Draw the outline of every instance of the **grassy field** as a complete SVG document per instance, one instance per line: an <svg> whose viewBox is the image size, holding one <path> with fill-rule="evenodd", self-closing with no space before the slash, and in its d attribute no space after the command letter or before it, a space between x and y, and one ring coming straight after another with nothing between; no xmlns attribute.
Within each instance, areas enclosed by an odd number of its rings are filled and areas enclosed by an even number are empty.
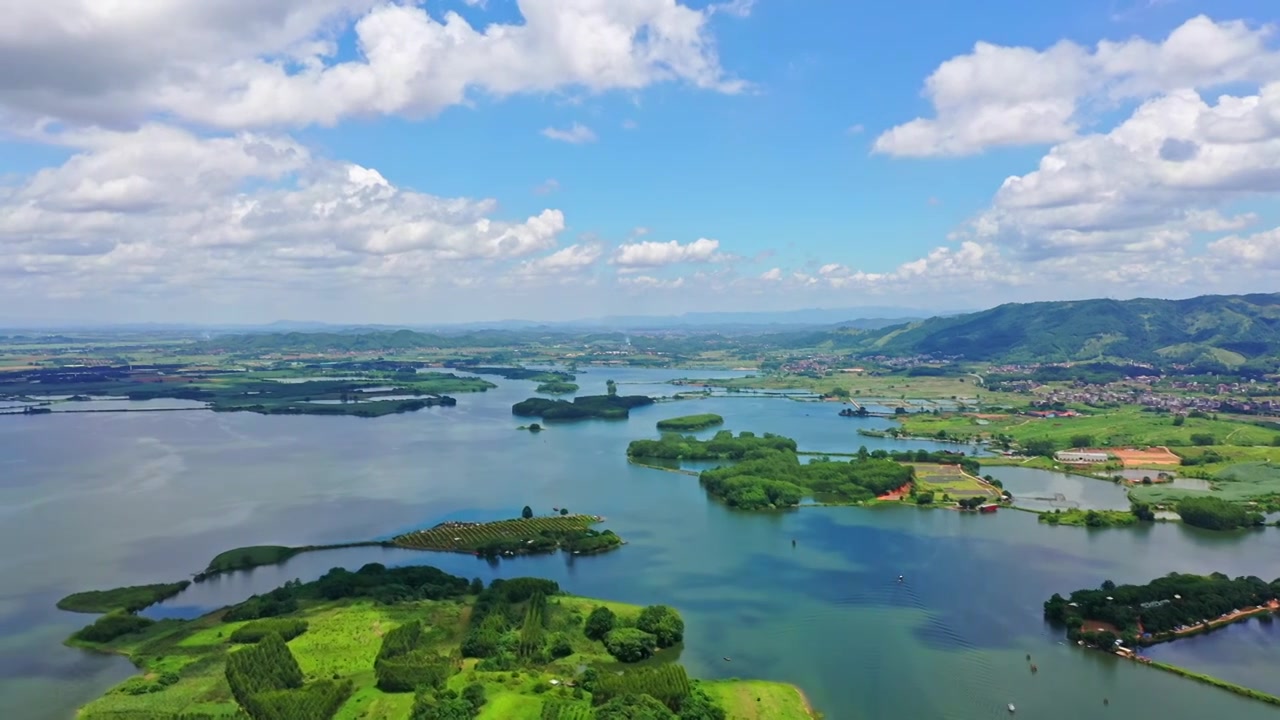
<svg viewBox="0 0 1280 720"><path fill-rule="evenodd" d="M1161 485L1136 485L1128 494L1134 500L1156 504L1171 504L1184 497L1193 496L1213 495L1229 502L1274 502L1280 498L1280 465L1267 462L1253 462L1233 465L1219 472L1210 482L1210 490L1178 488Z"/></svg>
<svg viewBox="0 0 1280 720"><path fill-rule="evenodd" d="M1007 435L1022 444L1032 440L1049 440L1061 448L1070 447L1075 436L1088 435L1096 447L1144 446L1193 447L1192 435L1210 435L1214 440L1213 445L1244 447L1271 445L1278 435L1278 431L1231 420L1202 418L1187 418L1182 426L1175 426L1170 415L1143 412L1136 407L1126 407L1112 411L1079 417L1061 418L1034 418L1012 414L999 419L952 413L936 416L929 414L910 414L900 418L905 431L912 436L920 436L965 438Z"/></svg>
<svg viewBox="0 0 1280 720"><path fill-rule="evenodd" d="M728 681L704 681L700 686L723 707L729 720L810 720L816 716L808 709L806 700L796 687L787 684L753 680L732 680Z"/></svg>
<svg viewBox="0 0 1280 720"><path fill-rule="evenodd" d="M908 463L916 470L916 488L918 492L934 492L937 501L941 501L941 495L946 494L955 499L978 496L998 498L1000 493L976 478L967 474L958 466L918 463Z"/></svg>
<svg viewBox="0 0 1280 720"><path fill-rule="evenodd" d="M308 681L348 677L357 688L335 717L341 720L402 720L408 716L413 703L413 693L390 694L377 690L373 667L385 633L413 619L423 622L427 646L442 654L459 647L471 610L470 600L408 601L389 605L365 599L327 602L309 602L287 617L306 620L308 630L287 643ZM235 651L229 636L246 622L222 622L222 611L188 622L165 620L138 634L93 648L130 656L141 672L80 710L80 720L104 720L144 713L189 713L230 714L237 709L224 676L226 653ZM559 701L571 709L559 718L589 718L590 697L550 681L570 679L585 665L623 669L605 653L603 645L582 635L582 621L597 605L611 608L623 623L633 623L642 608L621 603L558 595L547 598L547 633L562 633L570 642L573 654L545 665L527 664L504 671L479 671L475 660L465 660L461 671L447 681L456 692L475 682L485 685L487 700L478 717L483 720L541 720L544 703ZM786 684L751 681L719 681L704 684L710 695L724 703L729 718L810 719L798 689ZM169 672L179 677L170 685L157 685L157 679Z"/></svg>

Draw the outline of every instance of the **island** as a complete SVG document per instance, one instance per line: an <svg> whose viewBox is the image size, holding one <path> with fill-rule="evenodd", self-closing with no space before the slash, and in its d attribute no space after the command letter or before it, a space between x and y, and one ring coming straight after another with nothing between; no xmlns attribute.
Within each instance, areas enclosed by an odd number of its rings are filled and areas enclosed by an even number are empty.
<svg viewBox="0 0 1280 720"><path fill-rule="evenodd" d="M330 544L299 546L266 545L239 547L219 553L193 580L199 583L218 574L283 563L301 553L360 547L398 547L416 550L466 553L487 557L508 556L547 553L562 550L576 554L594 554L614 549L626 543L610 530L599 531L591 527L604 521L604 517L581 514L570 514L567 509L557 508L554 515L539 517L526 505L520 518L481 522L447 521L428 529L401 534L389 540L375 540Z"/></svg>
<svg viewBox="0 0 1280 720"><path fill-rule="evenodd" d="M978 471L978 461L958 453L919 451L890 452L881 450L872 452L863 447L849 458L816 453L798 453L795 440L768 433L761 435L745 431L736 435L725 429L706 440L670 433L657 440L632 440L626 452L632 462L664 470L679 469L653 463L683 460L725 460L731 463L696 474L707 493L733 507L746 510L778 509L798 506L807 497L819 504L849 505L877 501L900 501L923 505L943 505L971 509L984 502L998 501L1002 495L997 488L970 473ZM800 462L801 454L816 456L807 463Z"/></svg>
<svg viewBox="0 0 1280 720"><path fill-rule="evenodd" d="M619 396L615 394L607 395L579 396L570 401L541 398L531 398L514 404L512 408L513 415L524 417L537 417L545 421L566 421L590 419L627 419L631 409L653 404L653 398L641 395L629 396Z"/></svg>
<svg viewBox="0 0 1280 720"><path fill-rule="evenodd" d="M556 380L543 382L536 387L535 392L545 394L553 394L553 395L573 393L579 391L579 386L575 383Z"/></svg>
<svg viewBox="0 0 1280 720"><path fill-rule="evenodd" d="M57 602L58 609L71 612L98 614L119 611L133 613L179 594L191 584L188 580L174 583L168 583L123 587L105 591L92 591L76 593L66 596Z"/></svg>
<svg viewBox="0 0 1280 720"><path fill-rule="evenodd" d="M623 540L610 530L598 531L591 526L604 521L603 517L580 514L568 514L534 517L531 509L526 508L529 516L516 519L482 523L453 521L442 523L430 529L417 531L395 537L390 544L410 549L468 553L486 557L507 556L546 553L561 550L575 554L591 554L604 552L621 547Z"/></svg>
<svg viewBox="0 0 1280 720"><path fill-rule="evenodd" d="M798 688L777 682L693 679L675 659L686 630L677 610L661 605L642 607L566 595L554 581L534 578L495 580L488 585L425 566L392 568L370 563L353 572L336 567L314 582L292 583L190 621L150 619L122 612L105 615L67 640L73 646L129 657L140 672L81 709L81 720L145 717L151 719L328 720L332 718L412 718L416 720L504 720L509 718L694 720L761 719L802 720L814 717Z"/></svg>
<svg viewBox="0 0 1280 720"><path fill-rule="evenodd" d="M1255 576L1231 578L1221 572L1208 575L1183 574L1174 572L1143 585L1118 585L1107 579L1096 589L1078 589L1065 598L1057 593L1044 603L1044 616L1048 621L1066 629L1067 637L1082 646L1112 653L1204 682L1253 698L1280 705L1280 698L1272 695L1153 660L1141 654L1141 648L1203 633L1256 616L1270 616L1280 610L1280 579L1267 582Z"/></svg>
<svg viewBox="0 0 1280 720"><path fill-rule="evenodd" d="M717 414L705 413L700 414L681 416L658 421L657 429L661 431L684 432L696 431L722 425L725 419Z"/></svg>

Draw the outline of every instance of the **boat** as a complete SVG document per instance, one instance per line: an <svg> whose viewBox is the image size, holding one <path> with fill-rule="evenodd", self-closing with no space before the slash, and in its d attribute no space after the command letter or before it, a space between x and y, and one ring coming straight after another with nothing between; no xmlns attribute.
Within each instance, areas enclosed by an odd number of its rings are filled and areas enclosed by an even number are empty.
<svg viewBox="0 0 1280 720"><path fill-rule="evenodd" d="M982 504L978 509L980 513L995 513L999 508L998 504L992 503Z"/></svg>
<svg viewBox="0 0 1280 720"><path fill-rule="evenodd" d="M1010 703L1008 705L1008 711L1011 713L1017 712L1016 711L1014 704Z"/></svg>

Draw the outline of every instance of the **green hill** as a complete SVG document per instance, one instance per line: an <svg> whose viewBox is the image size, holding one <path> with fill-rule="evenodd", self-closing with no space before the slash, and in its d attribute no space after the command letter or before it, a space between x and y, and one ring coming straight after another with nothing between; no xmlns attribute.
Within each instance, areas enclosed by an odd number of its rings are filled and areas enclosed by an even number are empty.
<svg viewBox="0 0 1280 720"><path fill-rule="evenodd" d="M988 310L959 316L933 318L860 335L858 344L863 352L895 355L930 354L962 357L969 360L1042 362L1117 359L1168 363L1172 362L1236 366L1280 355L1280 293L1235 296L1204 296L1182 300L1138 299L1122 301L1105 299L1001 305Z"/></svg>

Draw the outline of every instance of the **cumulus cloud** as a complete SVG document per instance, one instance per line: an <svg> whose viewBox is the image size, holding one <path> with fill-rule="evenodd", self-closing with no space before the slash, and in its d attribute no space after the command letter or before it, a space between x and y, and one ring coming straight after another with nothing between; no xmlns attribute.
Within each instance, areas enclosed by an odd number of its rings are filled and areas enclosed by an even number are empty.
<svg viewBox="0 0 1280 720"><path fill-rule="evenodd" d="M688 262L702 263L714 261L723 257L719 252L719 241L705 238L701 238L683 245L676 241L663 242L651 241L628 243L618 246L611 263L625 270L636 270L644 268L653 268Z"/></svg>
<svg viewBox="0 0 1280 720"><path fill-rule="evenodd" d="M1064 40L1044 50L978 42L971 53L946 60L926 80L924 94L935 108L933 118L918 118L884 132L874 141L874 152L911 157L973 154L992 147L1061 142L1073 137L1087 119L1082 111L1095 104L1143 98L1178 89L1219 87L1230 83L1266 81L1280 77L1280 52L1267 45L1275 33L1272 26L1252 26L1240 20L1216 22L1204 16L1193 17L1157 44L1141 38L1100 42L1092 49Z"/></svg>
<svg viewBox="0 0 1280 720"><path fill-rule="evenodd" d="M580 144L593 142L597 141L597 135L589 128L577 122L564 129L548 127L541 131L542 135L553 140L574 144Z"/></svg>
<svg viewBox="0 0 1280 720"><path fill-rule="evenodd" d="M696 10L673 0L517 0L523 22L475 27L454 11L435 16L418 3L394 3L377 0L318 0L162 2L151 0L49 0L12 5L0 30L0 79L0 104L11 117L56 117L86 124L134 124L155 113L222 128L238 129L276 125L333 124L348 116L395 113L413 117L429 116L448 106L468 103L478 95L502 96L577 88L590 92L642 88L658 82L679 81L715 91L736 92L744 86L722 71L706 21L717 9ZM339 59L336 37L353 23L355 58Z"/></svg>
<svg viewBox="0 0 1280 720"><path fill-rule="evenodd" d="M618 278L618 283L625 288L636 290L659 289L676 289L684 287L686 281L684 277L679 277L668 279L663 279L645 275Z"/></svg>
<svg viewBox="0 0 1280 720"><path fill-rule="evenodd" d="M133 133L85 132L63 138L79 150L61 166L42 170L17 184L0 188L0 273L11 280L1 284L8 292L44 294L61 285L86 295L168 286L175 291L214 286L229 292L241 283L286 285L302 279L312 292L327 286L381 278L423 285L473 275L458 269L471 265L512 263L553 249L566 224L560 210L548 209L523 220L496 219L496 202L486 199L442 198L395 186L374 169L315 157L289 138L244 133L232 137L202 138L167 126L146 126ZM566 261L559 253L544 259L548 266Z"/></svg>
<svg viewBox="0 0 1280 720"><path fill-rule="evenodd" d="M560 277L571 281L580 273L594 266L604 253L601 243L592 242L571 245L544 257L522 262L514 272L515 275L526 277Z"/></svg>
<svg viewBox="0 0 1280 720"><path fill-rule="evenodd" d="M1142 252L1165 251L1186 245L1194 233L1239 230L1257 219L1249 214L1226 218L1219 210L1235 202L1280 193L1280 82L1264 86L1256 96L1222 96L1210 105L1193 90L1176 91L1144 103L1129 118L1110 131L1069 140L1052 148L1033 172L1006 179L996 194L992 206L974 220L967 234L983 241L998 242L1033 258L1102 250ZM1170 152L1171 142L1180 150Z"/></svg>

